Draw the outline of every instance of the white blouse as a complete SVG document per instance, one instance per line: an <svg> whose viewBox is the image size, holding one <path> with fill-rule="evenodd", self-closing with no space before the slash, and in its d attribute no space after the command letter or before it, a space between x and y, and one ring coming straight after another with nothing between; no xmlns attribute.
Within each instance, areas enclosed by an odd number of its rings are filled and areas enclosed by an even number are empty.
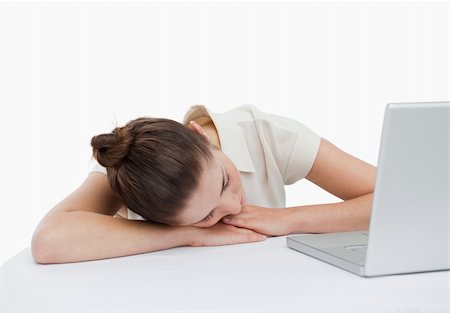
<svg viewBox="0 0 450 313"><path fill-rule="evenodd" d="M279 208L285 207L285 194L284 185L292 184L307 176L313 165L320 145L320 137L308 127L292 119L262 112L252 105L243 105L223 113L215 113L202 105L191 106L183 119L183 124L188 125L189 121L204 117L210 117L217 130L222 150L233 162L239 171L246 196L246 203L264 207ZM106 169L93 159L90 172L100 172L106 174ZM141 216L127 209L128 219L144 220Z"/></svg>

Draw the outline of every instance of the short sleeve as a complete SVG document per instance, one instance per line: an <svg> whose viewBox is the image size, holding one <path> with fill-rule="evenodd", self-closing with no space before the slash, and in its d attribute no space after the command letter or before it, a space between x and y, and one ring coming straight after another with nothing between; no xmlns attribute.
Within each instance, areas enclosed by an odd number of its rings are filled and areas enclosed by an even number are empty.
<svg viewBox="0 0 450 313"><path fill-rule="evenodd" d="M311 170L317 156L320 144L320 137L314 132L305 126L303 125L297 134L295 143L288 158L284 175L284 181L286 185L292 184L301 179L305 178Z"/></svg>
<svg viewBox="0 0 450 313"><path fill-rule="evenodd" d="M91 161L91 162L88 173L97 172L102 173L106 175L108 173L107 172L106 168L99 164L98 161L93 158ZM145 220L143 217L127 208L127 218L130 220Z"/></svg>
<svg viewBox="0 0 450 313"><path fill-rule="evenodd" d="M313 165L319 149L320 141L320 136L308 127L300 122L294 119L266 113L259 111L255 117L255 121L260 129L260 138L269 146L285 185L292 184L301 179L307 176Z"/></svg>
<svg viewBox="0 0 450 313"><path fill-rule="evenodd" d="M99 164L98 161L93 158L91 161L88 173L94 172L98 172L102 173L106 175L107 173L107 172L106 168Z"/></svg>

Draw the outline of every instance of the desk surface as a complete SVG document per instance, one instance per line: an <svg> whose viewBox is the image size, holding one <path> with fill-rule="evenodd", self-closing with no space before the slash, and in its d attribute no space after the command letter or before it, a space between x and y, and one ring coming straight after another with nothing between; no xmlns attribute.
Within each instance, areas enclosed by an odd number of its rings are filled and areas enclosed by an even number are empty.
<svg viewBox="0 0 450 313"><path fill-rule="evenodd" d="M0 312L200 312L427 312L449 312L449 271L370 278L362 278L287 248L285 237L275 237L262 242L229 246L197 248L185 247L138 255L98 261L51 265L39 265L33 262L29 247L6 262L0 270Z"/></svg>

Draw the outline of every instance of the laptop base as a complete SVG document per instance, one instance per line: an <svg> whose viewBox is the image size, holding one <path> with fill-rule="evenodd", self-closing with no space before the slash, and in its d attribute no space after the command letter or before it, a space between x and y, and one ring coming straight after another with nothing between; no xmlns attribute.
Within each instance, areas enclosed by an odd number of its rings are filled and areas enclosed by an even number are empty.
<svg viewBox="0 0 450 313"><path fill-rule="evenodd" d="M355 231L353 232L346 232L322 234L289 236L287 238L287 246L292 249L296 250L323 261L361 276L365 276L364 271L365 254L366 250L363 248L367 246L367 232Z"/></svg>

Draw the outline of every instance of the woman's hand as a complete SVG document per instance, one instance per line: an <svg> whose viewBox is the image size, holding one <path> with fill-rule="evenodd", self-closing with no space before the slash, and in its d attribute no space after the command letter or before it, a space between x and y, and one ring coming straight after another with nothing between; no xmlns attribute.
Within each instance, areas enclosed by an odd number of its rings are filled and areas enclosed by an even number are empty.
<svg viewBox="0 0 450 313"><path fill-rule="evenodd" d="M248 229L236 227L231 225L227 225L219 221L218 223L210 227L192 227L194 234L192 238L191 246L212 246L227 245L260 241L266 240L267 236L258 233Z"/></svg>
<svg viewBox="0 0 450 313"><path fill-rule="evenodd" d="M250 229L256 232L270 236L277 236L286 235L290 233L288 229L288 222L287 209L278 209L262 207L250 205L243 205L241 213L234 215L229 215L222 219L224 223L242 228Z"/></svg>

